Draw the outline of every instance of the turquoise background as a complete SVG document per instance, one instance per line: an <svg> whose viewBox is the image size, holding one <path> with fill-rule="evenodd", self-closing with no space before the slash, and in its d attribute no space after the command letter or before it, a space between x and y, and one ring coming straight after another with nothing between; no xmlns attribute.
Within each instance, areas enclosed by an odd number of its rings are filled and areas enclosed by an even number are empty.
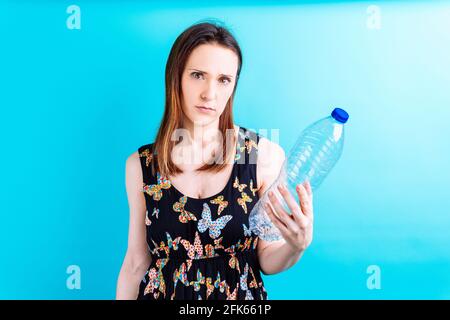
<svg viewBox="0 0 450 320"><path fill-rule="evenodd" d="M206 18L219 18L234 32L243 50L244 63L235 103L235 123L254 129L267 128L280 129L280 143L287 152L300 131L310 123L329 114L333 107L343 107L351 115L346 130L344 153L340 161L314 197L315 219L314 241L298 264L286 272L263 277L271 299L450 299L450 203L449 184L450 143L450 3L445 1L288 1L281 5L276 2L236 1L173 2L157 1L0 1L0 108L1 166L0 202L1 222L0 299L114 299L118 273L126 250L128 224L128 207L125 190L125 159L139 147L153 140L163 112L165 63L174 39L189 25ZM71 3L81 7L81 30L68 30L66 9ZM68 290L66 267L77 264L81 269L81 290ZM368 5L377 5L381 10L381 29L367 28ZM369 290L367 267L377 265L381 271L381 290Z"/></svg>

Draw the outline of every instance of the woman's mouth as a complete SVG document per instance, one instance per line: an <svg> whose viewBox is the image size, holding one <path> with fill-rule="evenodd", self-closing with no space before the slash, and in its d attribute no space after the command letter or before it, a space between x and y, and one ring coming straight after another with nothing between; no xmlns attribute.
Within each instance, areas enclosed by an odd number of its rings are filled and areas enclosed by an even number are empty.
<svg viewBox="0 0 450 320"><path fill-rule="evenodd" d="M215 110L215 109L203 106L196 106L196 108L202 112L206 112L206 113L210 112L214 112Z"/></svg>

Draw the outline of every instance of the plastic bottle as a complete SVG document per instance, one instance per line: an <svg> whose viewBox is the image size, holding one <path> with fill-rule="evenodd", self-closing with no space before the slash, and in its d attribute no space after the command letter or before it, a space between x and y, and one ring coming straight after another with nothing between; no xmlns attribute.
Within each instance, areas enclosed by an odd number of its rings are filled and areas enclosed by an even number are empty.
<svg viewBox="0 0 450 320"><path fill-rule="evenodd" d="M308 180L314 193L338 161L342 153L344 142L344 125L347 121L349 117L347 112L339 108L335 108L330 115L315 122L302 131L296 142L286 158L282 167L279 175L275 182L271 185L253 208L249 215L249 226L251 231L265 241L273 241L282 239L281 234L276 226L272 222L268 216L264 208L264 204L269 202L268 194L271 190L289 214L290 210L276 187L283 182L299 204L296 186Z"/></svg>

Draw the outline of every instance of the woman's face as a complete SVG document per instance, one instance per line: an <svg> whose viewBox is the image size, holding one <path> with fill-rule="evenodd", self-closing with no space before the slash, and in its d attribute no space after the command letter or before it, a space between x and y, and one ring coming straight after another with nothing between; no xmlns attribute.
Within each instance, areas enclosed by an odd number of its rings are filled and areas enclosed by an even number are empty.
<svg viewBox="0 0 450 320"><path fill-rule="evenodd" d="M181 81L182 99L182 108L185 115L193 124L202 125L207 125L218 120L232 94L236 80L236 76L238 65L238 56L231 50L216 44L204 44L195 48L190 55L187 61L186 66L183 72Z"/></svg>

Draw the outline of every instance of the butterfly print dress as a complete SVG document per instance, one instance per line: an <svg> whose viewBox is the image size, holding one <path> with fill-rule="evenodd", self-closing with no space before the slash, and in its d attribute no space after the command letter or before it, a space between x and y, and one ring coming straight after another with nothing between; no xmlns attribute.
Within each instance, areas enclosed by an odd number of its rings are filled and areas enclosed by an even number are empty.
<svg viewBox="0 0 450 320"><path fill-rule="evenodd" d="M138 148L143 175L143 189L147 210L145 220L147 235L147 242L151 257L151 262L145 275L139 285L138 299L167 299L252 300L267 299L267 295L260 272L260 267L256 252L258 237L249 231L249 213L258 200L256 174L256 160L259 136L256 132L240 127L238 137L236 154L230 179L222 191L208 198L192 198L183 194L173 186L167 178L161 176L158 171L152 174L151 165L157 155L153 150L153 144L148 144Z"/></svg>

